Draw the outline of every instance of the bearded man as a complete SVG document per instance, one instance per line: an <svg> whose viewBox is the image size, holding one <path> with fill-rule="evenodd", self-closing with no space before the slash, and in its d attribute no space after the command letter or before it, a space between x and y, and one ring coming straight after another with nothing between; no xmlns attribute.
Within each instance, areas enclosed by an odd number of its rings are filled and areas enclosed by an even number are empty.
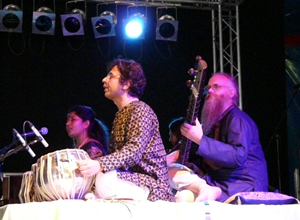
<svg viewBox="0 0 300 220"><path fill-rule="evenodd" d="M181 134L193 142L190 154L190 163L194 160L200 160L202 164L200 168L206 173L203 177L190 172L189 177L185 172L185 175L178 175L170 172L175 169L169 169L169 177L173 187L180 191L181 189L190 190L195 194L195 201L203 192L200 186L195 188L195 182L200 181L195 178L195 176L204 181L209 185L221 189L222 193L216 200L222 202L226 201L229 197L240 192L263 191L268 191L268 178L266 161L264 155L259 139L259 131L254 121L244 112L238 108L238 102L239 98L237 81L233 77L225 73L215 73L210 79L205 89L207 93L201 116L201 124L196 118L196 125L191 125L185 122L181 127ZM172 163L176 161L178 153L168 156L168 164Z"/></svg>

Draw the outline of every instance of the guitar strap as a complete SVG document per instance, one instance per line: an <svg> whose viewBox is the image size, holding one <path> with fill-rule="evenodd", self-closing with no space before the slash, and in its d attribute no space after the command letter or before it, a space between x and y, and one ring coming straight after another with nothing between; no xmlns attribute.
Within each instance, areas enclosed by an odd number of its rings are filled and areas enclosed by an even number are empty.
<svg viewBox="0 0 300 220"><path fill-rule="evenodd" d="M218 121L215 126L214 133L214 139L217 140L218 140L219 135L220 131L220 125L221 125L220 121Z"/></svg>

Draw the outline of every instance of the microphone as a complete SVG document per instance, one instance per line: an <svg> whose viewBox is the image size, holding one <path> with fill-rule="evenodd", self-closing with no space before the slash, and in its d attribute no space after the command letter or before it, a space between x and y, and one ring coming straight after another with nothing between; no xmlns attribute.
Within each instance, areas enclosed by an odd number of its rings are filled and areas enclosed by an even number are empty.
<svg viewBox="0 0 300 220"><path fill-rule="evenodd" d="M34 152L32 150L26 143L26 142L16 129L13 129L14 134L15 134L21 143L32 157L35 157L36 156Z"/></svg>
<svg viewBox="0 0 300 220"><path fill-rule="evenodd" d="M48 133L48 129L46 127L42 127L39 131L41 135L46 135ZM23 137L25 137L37 135L33 132L26 132L28 133L19 134Z"/></svg>
<svg viewBox="0 0 300 220"><path fill-rule="evenodd" d="M34 133L38 138L44 146L44 147L48 147L49 145L38 130L37 130L31 122L28 122L31 128ZM48 132L48 129L47 130Z"/></svg>

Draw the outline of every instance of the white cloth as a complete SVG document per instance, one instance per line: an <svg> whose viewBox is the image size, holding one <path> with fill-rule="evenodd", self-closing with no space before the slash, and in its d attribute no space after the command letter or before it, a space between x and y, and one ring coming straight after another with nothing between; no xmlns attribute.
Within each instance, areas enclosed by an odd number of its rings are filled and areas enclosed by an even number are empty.
<svg viewBox="0 0 300 220"><path fill-rule="evenodd" d="M97 194L101 199L112 198L129 198L134 200L139 201L147 200L150 190L146 187L140 187L133 183L129 181L123 180L118 178L116 170L115 170L104 173L100 172L96 175L95 190Z"/></svg>
<svg viewBox="0 0 300 220"><path fill-rule="evenodd" d="M200 220L208 219L215 220L264 220L268 219L277 220L284 220L282 219L293 220L300 219L300 204L284 205L237 205L225 204L214 201L210 201L195 203L178 203L162 201L151 202L149 201L138 202L134 201L112 201L90 200L86 201L80 200L56 200L58 201L40 202L34 202L22 204L12 204L0 207L0 220L60 220L98 220L107 219L138 220L142 219L147 220L153 219L160 220L164 220L168 219L177 220L195 219L195 215Z"/></svg>
<svg viewBox="0 0 300 220"><path fill-rule="evenodd" d="M203 181L203 183L206 183L206 181L200 178L200 177L187 167L181 164L176 163L172 163L168 165L169 178L169 182L172 188L176 189L177 190L181 190L181 188L189 185L194 182L199 181Z"/></svg>

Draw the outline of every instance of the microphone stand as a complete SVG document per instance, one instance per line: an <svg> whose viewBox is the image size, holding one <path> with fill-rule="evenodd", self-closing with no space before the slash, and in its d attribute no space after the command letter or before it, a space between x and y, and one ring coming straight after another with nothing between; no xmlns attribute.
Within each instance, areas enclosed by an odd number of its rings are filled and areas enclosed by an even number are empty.
<svg viewBox="0 0 300 220"><path fill-rule="evenodd" d="M3 199L3 189L2 186L3 188L2 180L3 182L2 177L2 167L4 164L4 162L3 162L6 157L10 155L14 152L17 152L15 151L14 151L10 153L10 150L13 145L15 145L15 142L12 142L12 143L8 145L1 149L0 150L0 174L1 180L0 178L1 184L0 182L1 186L1 196ZM1 203L2 206L5 203ZM21 145L22 147L24 146L22 145ZM20 147L19 145L18 148ZM2 200L1 202L3 202Z"/></svg>
<svg viewBox="0 0 300 220"><path fill-rule="evenodd" d="M4 161L5 158L24 149L27 147L25 146L24 146L21 144L11 150L8 151L4 154L0 156L0 162Z"/></svg>
<svg viewBox="0 0 300 220"><path fill-rule="evenodd" d="M10 151L11 146L12 146L16 143L14 142L0 150L1 154L0 155L0 161L2 167L3 162L2 164L1 162L3 161L9 156L22 150L26 149L26 146L28 145L29 146L35 143L37 143L37 140L33 140L25 146L24 146L21 144L11 150Z"/></svg>
<svg viewBox="0 0 300 220"><path fill-rule="evenodd" d="M0 155L6 154L5 153L9 150L10 150L13 145L15 145L16 142L12 142L12 143L7 146L6 146L0 150Z"/></svg>
<svg viewBox="0 0 300 220"><path fill-rule="evenodd" d="M276 138L276 142L277 158L277 162L278 176L279 192L281 192L281 175L280 158L279 150L280 148L280 136L278 131L280 127L285 115L286 115L291 104L294 98L297 93L297 89L300 87L293 86L294 90L292 97L289 102L280 119L277 125L273 134L270 139L267 149L266 148L265 153L267 152L269 148L274 137Z"/></svg>
<svg viewBox="0 0 300 220"><path fill-rule="evenodd" d="M26 147L31 145L37 142L37 140L36 140L31 141L31 142L24 146L21 144L11 150L10 150L12 146L16 144L16 142L13 142L7 146L3 147L5 148L0 149L0 177L2 177L2 171L2 167L4 163L3 161L9 156L22 150L26 149ZM0 187L1 191L3 191L2 184L2 178L0 180ZM3 197L3 193L1 193L0 197L4 198ZM0 203L0 205L2 205L6 203L4 202L5 203Z"/></svg>

